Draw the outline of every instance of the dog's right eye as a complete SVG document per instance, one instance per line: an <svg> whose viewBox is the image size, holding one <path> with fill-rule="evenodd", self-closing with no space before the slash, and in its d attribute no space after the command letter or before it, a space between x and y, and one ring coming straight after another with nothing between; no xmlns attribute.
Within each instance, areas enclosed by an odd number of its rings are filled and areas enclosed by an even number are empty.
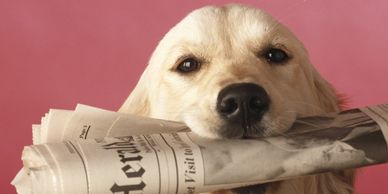
<svg viewBox="0 0 388 194"><path fill-rule="evenodd" d="M195 71L199 69L200 64L196 59L192 58L188 58L184 60L178 65L177 70L178 72L183 73L189 73Z"/></svg>
<svg viewBox="0 0 388 194"><path fill-rule="evenodd" d="M290 57L288 56L286 52L281 49L275 48L269 48L264 54L264 56L268 63L273 64L279 64L287 62L287 61Z"/></svg>

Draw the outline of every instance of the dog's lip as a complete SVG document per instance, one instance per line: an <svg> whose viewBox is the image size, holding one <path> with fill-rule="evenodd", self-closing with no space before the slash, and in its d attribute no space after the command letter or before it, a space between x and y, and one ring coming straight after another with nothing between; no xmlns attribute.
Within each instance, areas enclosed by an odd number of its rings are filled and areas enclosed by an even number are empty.
<svg viewBox="0 0 388 194"><path fill-rule="evenodd" d="M252 129L252 124L248 122L244 122L242 126L243 131L243 135L242 135L241 139L246 139L251 138L253 137L249 134L248 134Z"/></svg>
<svg viewBox="0 0 388 194"><path fill-rule="evenodd" d="M244 135L240 138L243 139L256 139L260 137L245 136L246 135Z"/></svg>
<svg viewBox="0 0 388 194"><path fill-rule="evenodd" d="M260 131L264 131L268 130L265 128L261 128L261 130L254 132L254 130L250 124L248 128L243 127L245 126L243 125L234 123L230 123L225 125L228 127L222 127L217 131L222 131L226 132L229 130L237 131L239 132L231 133L223 133L223 136L221 132L221 136L228 139L251 139L264 138L265 136L263 132Z"/></svg>

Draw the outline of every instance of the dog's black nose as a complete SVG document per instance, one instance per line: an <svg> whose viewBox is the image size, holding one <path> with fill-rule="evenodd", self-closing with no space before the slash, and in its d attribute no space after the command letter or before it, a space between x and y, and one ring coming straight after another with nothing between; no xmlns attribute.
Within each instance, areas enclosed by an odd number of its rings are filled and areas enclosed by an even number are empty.
<svg viewBox="0 0 388 194"><path fill-rule="evenodd" d="M228 86L221 90L218 96L217 101L217 109L218 113L228 120L234 123L236 122L248 125L254 122L260 121L264 113L268 110L270 102L269 96L263 88L255 84L251 83L239 83L237 84L232 84Z"/></svg>

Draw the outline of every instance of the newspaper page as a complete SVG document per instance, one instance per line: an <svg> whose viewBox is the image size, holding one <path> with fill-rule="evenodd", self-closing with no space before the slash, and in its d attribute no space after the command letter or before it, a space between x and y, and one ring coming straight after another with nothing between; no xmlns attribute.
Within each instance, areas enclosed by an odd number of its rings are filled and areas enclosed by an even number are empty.
<svg viewBox="0 0 388 194"><path fill-rule="evenodd" d="M65 110L51 109L42 119L41 125L33 125L33 131L38 131L33 134L34 144L59 142L68 139L89 139L105 137L116 137L131 134L131 135L144 134L166 133L173 132L187 132L191 130L188 127L182 123L178 122L155 119L133 115L114 112L85 105L79 104L74 111Z"/></svg>
<svg viewBox="0 0 388 194"><path fill-rule="evenodd" d="M288 133L272 137L252 139L216 140L202 138L190 132L176 132L159 134L133 135L130 130L122 130L121 137L103 137L87 140L83 138L67 140L61 143L40 144L26 147L23 153L24 171L16 177L14 181L19 193L48 193L79 194L86 193L90 194L105 193L198 193L238 187L323 172L346 169L387 162L388 158L387 134L388 130L388 106L384 105L350 110L343 112L298 119Z"/></svg>

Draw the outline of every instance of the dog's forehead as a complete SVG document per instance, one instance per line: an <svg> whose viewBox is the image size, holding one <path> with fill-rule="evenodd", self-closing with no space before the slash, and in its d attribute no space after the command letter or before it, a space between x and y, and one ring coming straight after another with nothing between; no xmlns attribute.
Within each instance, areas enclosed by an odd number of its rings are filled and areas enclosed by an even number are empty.
<svg viewBox="0 0 388 194"><path fill-rule="evenodd" d="M209 6L195 10L188 15L170 30L159 43L150 60L150 66L158 66L162 65L166 68L170 68L180 60L177 60L189 56L194 56L205 61L211 61L227 59L247 59L247 53L257 53L273 45L279 45L292 51L304 54L303 44L284 26L262 10L250 6L232 4L220 7ZM248 55L254 57L254 55Z"/></svg>
<svg viewBox="0 0 388 194"><path fill-rule="evenodd" d="M198 9L194 11L187 16L179 23L177 25L175 30L182 33L178 33L184 37L190 37L191 41L197 37L200 41L211 41L211 39L221 38L244 37L244 36L248 38L253 36L258 37L262 36L280 25L277 21L264 11L251 7L239 5L225 5L227 6L218 7L210 6ZM207 36L210 40L204 40Z"/></svg>

